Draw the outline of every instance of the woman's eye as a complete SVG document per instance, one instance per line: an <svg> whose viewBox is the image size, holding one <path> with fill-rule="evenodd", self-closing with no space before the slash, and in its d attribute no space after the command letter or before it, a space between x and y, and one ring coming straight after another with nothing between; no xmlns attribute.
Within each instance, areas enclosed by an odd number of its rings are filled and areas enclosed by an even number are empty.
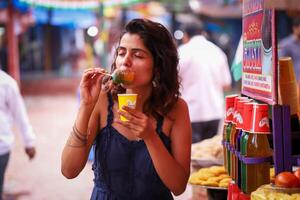
<svg viewBox="0 0 300 200"><path fill-rule="evenodd" d="M118 56L126 55L124 54L127 53L123 50L119 50L117 53Z"/></svg>
<svg viewBox="0 0 300 200"><path fill-rule="evenodd" d="M134 53L135 57L139 58L143 58L143 55L140 53L135 53L135 55Z"/></svg>

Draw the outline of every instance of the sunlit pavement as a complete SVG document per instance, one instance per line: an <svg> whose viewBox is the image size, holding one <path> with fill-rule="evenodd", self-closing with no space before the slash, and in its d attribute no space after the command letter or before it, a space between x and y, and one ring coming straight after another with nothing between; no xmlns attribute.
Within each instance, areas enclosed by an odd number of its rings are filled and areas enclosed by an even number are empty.
<svg viewBox="0 0 300 200"><path fill-rule="evenodd" d="M93 184L93 176L90 161L77 178L69 180L63 177L60 171L60 161L62 149L69 134L74 121L77 109L77 102L76 95L66 94L68 95L25 95L25 102L29 115L31 123L37 136L37 154L33 161L29 161L24 151L23 144L19 135L20 134L16 134L16 139L7 170L5 181L5 191L4 200L88 200L90 196ZM189 199L190 190L188 188L187 192L180 196L175 198L177 200L185 200Z"/></svg>
<svg viewBox="0 0 300 200"><path fill-rule="evenodd" d="M14 146L6 175L5 186L5 192L8 197L16 196L19 198L9 198L12 199L45 200L83 200L88 199L91 193L93 176L92 177L91 163L88 163L82 172L76 179L68 180L61 175L60 168L60 164L61 152L65 142L70 132L75 116L77 107L76 100L76 96L26 96L25 101L32 125L37 136L37 154L33 161L29 161L24 151L21 139L18 134Z"/></svg>

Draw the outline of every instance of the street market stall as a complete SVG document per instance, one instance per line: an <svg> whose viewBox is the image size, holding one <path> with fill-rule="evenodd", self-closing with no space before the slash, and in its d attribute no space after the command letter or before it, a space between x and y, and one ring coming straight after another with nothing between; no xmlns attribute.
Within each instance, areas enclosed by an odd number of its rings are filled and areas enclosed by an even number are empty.
<svg viewBox="0 0 300 200"><path fill-rule="evenodd" d="M243 0L243 38L242 81L241 94L226 96L226 112L224 126L223 139L222 143L224 147L224 165L225 169L232 180L228 187L228 194L227 199L231 200L258 199L300 199L300 178L294 178L295 184L291 185L280 182L283 176L287 174L292 177L297 176L297 168L300 164L300 152L294 148L299 138L299 96L297 83L293 69L293 64L291 58L287 57L283 58L278 58L277 50L276 19L276 9L284 9L293 5L296 10L300 6L293 4L297 1L291 1ZM189 183L196 185L202 185L209 189L213 185L209 182L201 182L204 176L198 173L198 177L193 173ZM214 178L219 177L215 174Z"/></svg>
<svg viewBox="0 0 300 200"><path fill-rule="evenodd" d="M280 190L277 177L282 172L292 172L292 167L299 165L298 160L298 156L292 154L292 146L291 121L299 123L298 112L299 114L299 96L291 59L289 58L277 58L276 12L274 8L266 7L268 2L260 0L256 1L245 1L243 3L243 66L241 94L249 99L239 100L237 96L234 101L234 106L236 121L245 123L239 132L242 136L234 136L234 122L228 121L226 128L226 141L224 141L227 156L225 165L233 180L229 188L228 199L247 199L254 198L258 188L265 184L270 184L270 165L272 162L274 166L275 184L269 186L275 191ZM243 107L242 111L239 111L239 104ZM273 150L271 151L270 146L273 146ZM268 137L269 133L273 134ZM297 193L296 189L293 193Z"/></svg>

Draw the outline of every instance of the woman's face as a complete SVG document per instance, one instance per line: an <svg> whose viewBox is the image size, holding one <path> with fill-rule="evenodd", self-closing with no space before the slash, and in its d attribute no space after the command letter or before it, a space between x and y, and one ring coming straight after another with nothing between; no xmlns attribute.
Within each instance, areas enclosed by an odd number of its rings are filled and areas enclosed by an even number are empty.
<svg viewBox="0 0 300 200"><path fill-rule="evenodd" d="M116 68L123 70L129 69L135 72L135 77L133 83L125 87L130 88L143 87L151 85L152 78L153 74L153 57L149 50L145 46L142 40L139 35L135 34L125 33L121 39L120 44L117 50L116 64Z"/></svg>

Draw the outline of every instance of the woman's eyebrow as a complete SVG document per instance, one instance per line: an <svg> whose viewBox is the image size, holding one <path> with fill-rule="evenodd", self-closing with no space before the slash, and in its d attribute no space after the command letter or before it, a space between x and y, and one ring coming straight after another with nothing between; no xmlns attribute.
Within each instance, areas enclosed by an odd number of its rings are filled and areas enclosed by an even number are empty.
<svg viewBox="0 0 300 200"><path fill-rule="evenodd" d="M145 50L140 48L133 48L130 50L137 52L142 52L148 54L148 51Z"/></svg>
<svg viewBox="0 0 300 200"><path fill-rule="evenodd" d="M120 50L125 50L127 48L120 46L118 48L117 46L117 51Z"/></svg>
<svg viewBox="0 0 300 200"><path fill-rule="evenodd" d="M149 51L146 50L141 48L133 48L128 50L131 50L129 51L138 52L142 52L148 54L149 54ZM124 46L120 46L116 49L119 50L125 50L128 48L122 47Z"/></svg>

